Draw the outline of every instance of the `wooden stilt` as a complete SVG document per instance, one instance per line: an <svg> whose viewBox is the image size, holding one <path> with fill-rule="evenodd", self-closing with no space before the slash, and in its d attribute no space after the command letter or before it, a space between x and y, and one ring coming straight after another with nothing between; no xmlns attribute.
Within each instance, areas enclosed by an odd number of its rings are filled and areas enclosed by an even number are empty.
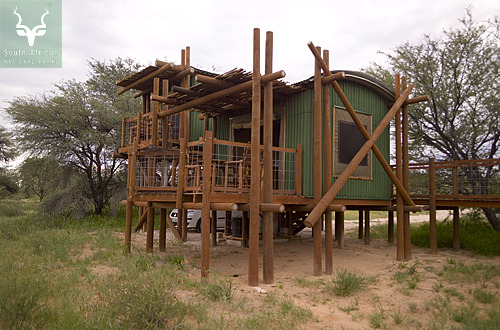
<svg viewBox="0 0 500 330"><path fill-rule="evenodd" d="M399 190L398 189L396 193L397 215L397 260L400 261L404 260L405 251L404 238L405 238L404 231L404 206L403 199ZM395 132L396 141L395 145L396 151L396 175L399 181L403 181L402 150L401 142L402 144L401 129L401 113L399 107L395 117ZM400 78L399 74L395 74L395 98L397 99L400 95Z"/></svg>
<svg viewBox="0 0 500 330"><path fill-rule="evenodd" d="M211 180L210 170L212 161L212 147L213 139L211 131L205 131L205 136L203 150L203 166L204 170L203 179L203 187L202 202L203 204L201 214L201 276L203 280L208 276L209 270L209 258L210 236L210 204Z"/></svg>
<svg viewBox="0 0 500 330"><path fill-rule="evenodd" d="M252 108L251 131L251 183L249 201L251 206L249 230L249 267L248 284L251 286L257 286L259 282L259 212L258 212L260 200L260 153L259 149L260 141L260 120L261 98L260 54L260 30L256 28L254 32L253 57L252 92Z"/></svg>
<svg viewBox="0 0 500 330"><path fill-rule="evenodd" d="M330 109L331 105L330 96L330 85L328 84L323 85L323 107L322 111L323 133L323 163L324 183L323 194L330 188L332 179L332 130ZM333 273L333 259L332 214L333 213L327 210L325 214L325 273L329 275ZM329 50L323 50L323 59L328 66L329 64Z"/></svg>
<svg viewBox="0 0 500 330"><path fill-rule="evenodd" d="M393 243L394 239L394 211L388 211L388 243Z"/></svg>
<svg viewBox="0 0 500 330"><path fill-rule="evenodd" d="M460 228L459 207L454 207L453 210L453 249L457 249L456 250L460 249Z"/></svg>
<svg viewBox="0 0 500 330"><path fill-rule="evenodd" d="M184 209L186 208L182 209L182 215L183 213L182 220L182 225L181 232L182 240L185 241L187 240L187 215L188 209Z"/></svg>
<svg viewBox="0 0 500 330"><path fill-rule="evenodd" d="M322 108L322 96L321 69L317 60L315 60L314 69L314 98L313 121L313 155L314 159L319 160L313 163L314 180L313 191L313 199L315 203L320 201L322 194L322 173L321 156L321 137L322 127L321 123L322 115L321 116ZM318 276L322 275L322 244L321 221L317 221L313 227L314 263L314 275ZM317 51L321 52L320 48L316 47Z"/></svg>
<svg viewBox="0 0 500 330"><path fill-rule="evenodd" d="M154 230L154 213L155 213L154 209L151 204L151 202L148 202L147 213L147 230L146 247L148 252L152 252L153 250Z"/></svg>
<svg viewBox="0 0 500 330"><path fill-rule="evenodd" d="M359 210L358 213L358 239L363 239L363 229L364 227L363 223L364 219L363 214L363 210Z"/></svg>
<svg viewBox="0 0 500 330"><path fill-rule="evenodd" d="M429 158L429 215L430 237L430 254L437 254L437 237L436 216L436 197L435 174L435 158Z"/></svg>
<svg viewBox="0 0 500 330"><path fill-rule="evenodd" d="M365 245L369 245L370 243L370 212L369 210L365 210L365 228L364 243Z"/></svg>
<svg viewBox="0 0 500 330"><path fill-rule="evenodd" d="M406 191L409 191L409 163L408 140L408 105L403 105L402 112L402 150L403 172L403 184ZM404 215L404 257L407 261L412 259L411 242L410 215L409 211L405 211ZM402 76L401 84L401 88L404 90L406 87L406 78Z"/></svg>
<svg viewBox="0 0 500 330"><path fill-rule="evenodd" d="M344 213L343 211L341 212L335 212L335 221L339 223L338 243L338 248L343 249L344 247Z"/></svg>
<svg viewBox="0 0 500 330"><path fill-rule="evenodd" d="M159 234L159 251L161 252L165 252L166 250L166 229L167 225L166 221L167 215L167 209L161 207L160 211L160 215Z"/></svg>
<svg viewBox="0 0 500 330"><path fill-rule="evenodd" d="M264 85L264 113L263 142L264 146L263 155L263 188L262 190L264 203L273 203L273 179L272 156L273 119L273 83L272 81ZM263 283L268 284L274 283L274 260L273 237L273 212L263 212L263 230L262 234L263 242ZM265 74L272 73L273 39L272 32L266 32L265 63Z"/></svg>

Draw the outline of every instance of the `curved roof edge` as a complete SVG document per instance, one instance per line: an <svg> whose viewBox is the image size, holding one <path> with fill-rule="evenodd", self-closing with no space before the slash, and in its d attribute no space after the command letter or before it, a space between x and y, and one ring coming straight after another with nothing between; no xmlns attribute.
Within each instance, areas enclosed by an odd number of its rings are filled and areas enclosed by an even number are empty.
<svg viewBox="0 0 500 330"><path fill-rule="evenodd" d="M347 76L343 80L351 81L362 85L374 91L383 97L388 101L394 101L395 94L391 89L386 86L383 82L368 74L359 71L341 70L334 70L330 72L333 74L340 72L344 72ZM312 88L312 86L308 86L314 82L314 77L310 78L291 85L298 87Z"/></svg>

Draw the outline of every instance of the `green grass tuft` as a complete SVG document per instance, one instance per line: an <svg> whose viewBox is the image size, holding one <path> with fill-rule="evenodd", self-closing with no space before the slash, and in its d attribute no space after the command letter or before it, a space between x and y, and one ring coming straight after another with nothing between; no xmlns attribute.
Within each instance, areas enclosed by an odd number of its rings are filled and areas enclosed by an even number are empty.
<svg viewBox="0 0 500 330"><path fill-rule="evenodd" d="M355 293L365 287L374 280L358 271L350 271L346 269L342 269L337 271L336 275L332 278L332 282L326 285L326 290L335 294L335 295L344 297L349 296Z"/></svg>

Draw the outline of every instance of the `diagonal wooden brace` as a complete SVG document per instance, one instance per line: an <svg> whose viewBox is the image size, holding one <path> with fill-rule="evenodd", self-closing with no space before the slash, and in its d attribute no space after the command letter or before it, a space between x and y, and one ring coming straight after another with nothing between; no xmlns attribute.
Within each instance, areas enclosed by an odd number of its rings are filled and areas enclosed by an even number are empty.
<svg viewBox="0 0 500 330"><path fill-rule="evenodd" d="M400 193L407 205L415 206L415 204L401 182L394 173L390 166L385 159L383 155L375 144L373 144L372 149L374 154L396 188ZM331 83L334 89L337 94L352 118L357 127L365 139L369 140L371 137L366 129L359 119L350 103L340 87L337 81L332 81ZM324 72L325 76L331 75L331 72L312 42L308 42L308 46Z"/></svg>
<svg viewBox="0 0 500 330"><path fill-rule="evenodd" d="M371 136L359 150L349 164L322 198L317 204L303 223L308 227L313 227L314 225L332 202L335 197L342 188L359 164L374 145L376 141L383 132L409 95L414 86L410 84L404 91L384 117Z"/></svg>

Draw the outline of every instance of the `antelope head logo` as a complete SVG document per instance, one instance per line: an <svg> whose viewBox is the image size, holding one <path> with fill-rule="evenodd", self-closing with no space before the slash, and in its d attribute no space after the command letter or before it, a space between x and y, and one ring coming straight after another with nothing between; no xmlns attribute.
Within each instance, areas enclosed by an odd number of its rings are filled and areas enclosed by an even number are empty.
<svg viewBox="0 0 500 330"><path fill-rule="evenodd" d="M41 25L38 25L30 29L26 26L21 24L22 23L22 19L21 15L17 13L17 6L13 13L18 16L19 20L16 26L16 30L18 35L27 37L29 46L31 47L34 45L35 37L43 36L46 32L46 25L44 22L44 17L50 12L45 7L45 12L41 17Z"/></svg>

